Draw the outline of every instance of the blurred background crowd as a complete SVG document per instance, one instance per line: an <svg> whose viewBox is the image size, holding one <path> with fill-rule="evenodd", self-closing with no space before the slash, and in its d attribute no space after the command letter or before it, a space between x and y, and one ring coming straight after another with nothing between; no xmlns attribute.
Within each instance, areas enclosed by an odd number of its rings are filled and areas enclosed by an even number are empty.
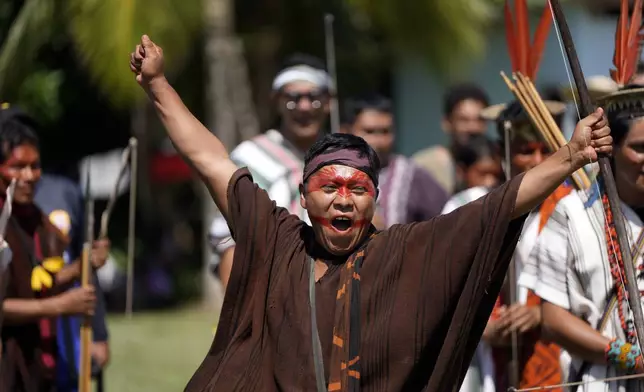
<svg viewBox="0 0 644 392"><path fill-rule="evenodd" d="M128 202L129 188L122 186L110 225L111 253L98 275L106 300L112 354L104 382L109 391L147 390L180 391L209 346L226 278L226 250L233 246L218 223L216 209L200 181L176 153L127 66L128 54L144 33L164 48L168 76L188 106L232 151L243 142L271 130L299 129L302 145L292 149L306 150L307 129L314 133L332 131L329 113L318 105L323 89L305 86L289 92L273 80L283 68L298 64L323 69L327 59L324 15L332 14L340 125L344 131L364 136L385 162L412 162L430 182L421 192L433 194L431 207L422 203L399 214L398 221L424 219L440 213L450 196L472 186L492 186L504 179L493 125L482 118L481 109L512 98L498 72L511 70L507 53L501 0L426 0L411 2L388 0L332 0L328 1L174 0L1 0L0 5L0 100L21 108L37 121L44 172L68 178L84 189L83 171L91 161L90 196L94 199L97 222L106 204L118 172L122 152L132 135L138 139L138 155L134 313L131 319L120 317L125 305ZM615 24L620 6L617 0L562 0L585 75L607 75L611 64ZM557 35L553 29L547 42L537 84L544 98L571 103L565 93L569 82ZM546 1L528 1L535 26ZM577 117L573 108L562 121L564 131L569 133ZM395 222L392 212L378 216L383 227ZM267 169L266 184L274 184L267 163L254 163ZM245 160L249 153L238 152L238 163L253 165ZM459 135L479 135L459 144Z"/></svg>

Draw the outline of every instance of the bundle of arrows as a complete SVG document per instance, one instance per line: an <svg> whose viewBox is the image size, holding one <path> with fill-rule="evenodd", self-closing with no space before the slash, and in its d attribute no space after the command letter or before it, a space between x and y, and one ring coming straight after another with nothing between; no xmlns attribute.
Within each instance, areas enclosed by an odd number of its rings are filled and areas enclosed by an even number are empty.
<svg viewBox="0 0 644 392"><path fill-rule="evenodd" d="M502 71L501 75L509 89L520 103L528 115L531 122L539 132L541 136L551 151L556 151L564 146L567 141L549 110L539 94L531 80L520 72L514 72L511 79ZM591 183L589 176L584 169L579 169L572 177L573 182L578 189L587 189Z"/></svg>

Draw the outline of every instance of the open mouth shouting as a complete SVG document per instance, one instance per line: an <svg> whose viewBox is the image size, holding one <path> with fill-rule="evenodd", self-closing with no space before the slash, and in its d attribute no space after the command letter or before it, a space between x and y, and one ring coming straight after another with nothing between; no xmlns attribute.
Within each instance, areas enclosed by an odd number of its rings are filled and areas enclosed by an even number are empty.
<svg viewBox="0 0 644 392"><path fill-rule="evenodd" d="M345 232L349 231L352 227L352 225L353 221L349 218L345 216L341 216L335 218L331 220L331 224L332 228L339 232Z"/></svg>

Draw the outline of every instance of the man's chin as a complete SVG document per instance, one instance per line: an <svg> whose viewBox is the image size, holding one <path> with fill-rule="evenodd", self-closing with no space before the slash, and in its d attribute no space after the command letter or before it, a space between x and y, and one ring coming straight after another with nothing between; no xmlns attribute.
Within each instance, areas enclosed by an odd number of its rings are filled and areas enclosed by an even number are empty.
<svg viewBox="0 0 644 392"><path fill-rule="evenodd" d="M340 256L348 254L352 252L354 247L355 240L354 235L350 235L345 238L339 237L337 234L332 236L327 236L324 240L324 246L327 251L333 255Z"/></svg>
<svg viewBox="0 0 644 392"><path fill-rule="evenodd" d="M17 204L29 204L33 202L33 192L28 193L16 191L13 196L13 202Z"/></svg>

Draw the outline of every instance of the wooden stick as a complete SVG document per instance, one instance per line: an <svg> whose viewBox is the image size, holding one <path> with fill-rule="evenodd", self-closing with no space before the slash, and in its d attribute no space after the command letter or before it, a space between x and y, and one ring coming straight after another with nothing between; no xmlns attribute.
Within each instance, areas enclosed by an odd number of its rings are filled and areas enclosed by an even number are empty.
<svg viewBox="0 0 644 392"><path fill-rule="evenodd" d="M541 132L545 125L541 119L537 116L531 104L527 100L527 99L511 80L506 76L504 72L501 72L501 75L508 86L510 90L521 104L536 128ZM549 148L555 148L551 141L544 137L544 138Z"/></svg>
<svg viewBox="0 0 644 392"><path fill-rule="evenodd" d="M559 146L555 138L550 133L548 129L548 124L539 110L539 107L531 98L527 87L522 84L519 81L516 85L518 90L524 98L525 101L528 106L529 110L527 110L531 117L534 117L533 122L536 118L536 127L548 145L551 151L556 151ZM516 82L518 79L518 75L512 74Z"/></svg>
<svg viewBox="0 0 644 392"><path fill-rule="evenodd" d="M90 164L88 161L87 174L86 191L85 195L86 199L86 233L81 262L81 283L82 287L88 287L91 283L91 274L92 268L90 260L93 240L94 235L93 231L94 221L94 206L90 192ZM92 341L92 316L83 316L80 331L80 357L78 387L78 392L90 392L91 386L91 354L90 350Z"/></svg>
<svg viewBox="0 0 644 392"><path fill-rule="evenodd" d="M90 349L92 341L92 337L91 316L84 316L82 320L80 335L80 360L79 379L78 392L90 392L91 386L91 354ZM90 285L90 273L91 267L89 262L91 249L91 243L86 242L83 247L81 284L84 288Z"/></svg>
<svg viewBox="0 0 644 392"><path fill-rule="evenodd" d="M516 74L522 84L524 85L535 103L541 112L548 126L547 129L557 141L557 143L560 147L564 146L567 142L560 129L546 105L537 91L531 80L520 73Z"/></svg>
<svg viewBox="0 0 644 392"><path fill-rule="evenodd" d="M130 188L129 211L128 234L127 270L126 303L126 314L128 318L132 318L133 304L134 269L135 247L136 238L135 235L136 211L137 193L137 177L138 143L136 138L130 138Z"/></svg>
<svg viewBox="0 0 644 392"><path fill-rule="evenodd" d="M567 141L564 136L549 110L542 99L531 80L518 72L519 80L527 87L532 99L539 107L543 117L545 118L548 124L548 130L553 136L557 140L558 148L560 148L566 145ZM589 189L591 182L586 171L582 168L573 174L573 179L576 183L579 189Z"/></svg>
<svg viewBox="0 0 644 392"><path fill-rule="evenodd" d="M332 133L338 133L340 129L339 99L337 85L336 60L335 52L334 31L333 25L334 23L334 16L331 14L326 14L324 18L324 27L326 59L327 68L331 82L331 99L330 106L331 128Z"/></svg>

